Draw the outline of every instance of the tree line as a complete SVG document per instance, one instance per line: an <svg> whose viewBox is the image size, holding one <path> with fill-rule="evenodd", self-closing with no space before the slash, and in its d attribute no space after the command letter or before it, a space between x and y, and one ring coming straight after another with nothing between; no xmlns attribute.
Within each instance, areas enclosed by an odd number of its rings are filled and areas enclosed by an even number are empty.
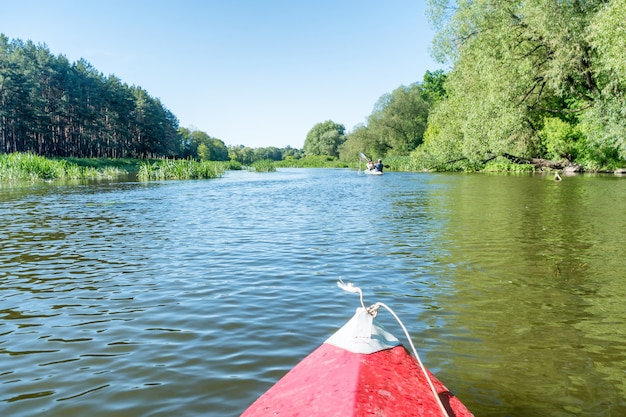
<svg viewBox="0 0 626 417"><path fill-rule="evenodd" d="M626 0L574 0L568 1L538 0L530 2L515 0L429 0L429 18L438 30L432 47L436 58L450 66L445 83L446 97L432 109L424 137L424 145L414 155L434 166L445 168L457 164L480 167L494 160L508 160L518 163L547 164L557 168L569 167L591 171L624 167L626 159L626 64L623 53L626 49L624 33L626 18Z"/></svg>
<svg viewBox="0 0 626 417"><path fill-rule="evenodd" d="M141 87L129 86L113 75L104 76L83 59L71 64L64 55L55 56L44 46L18 40L11 40L0 34L0 150L5 153L16 152L33 152L40 155L52 156L103 157L151 157L176 155L179 151L178 119L158 99L151 96Z"/></svg>
<svg viewBox="0 0 626 417"><path fill-rule="evenodd" d="M399 88L381 97L365 123L346 133L343 125L328 121L315 125L304 144L306 153L322 152L344 159L355 159L360 151L379 156L409 155L416 167L439 170L476 169L511 165L592 171L613 170L626 166L626 37L626 0L578 0L566 1L540 0L529 2L514 0L428 0L428 17L437 30L433 44L434 58L447 67L446 71L427 72L422 82Z"/></svg>
<svg viewBox="0 0 626 417"><path fill-rule="evenodd" d="M445 96L444 84L447 76L443 70L426 71L422 81L406 86L400 86L390 93L383 94L375 104L373 112L367 117L367 122L356 126L348 134L344 125L330 120L316 124L308 133L304 145L304 154L309 155L327 155L346 161L354 161L360 153L382 157L391 156L407 156L422 144L427 127L429 114L433 106Z"/></svg>
<svg viewBox="0 0 626 417"><path fill-rule="evenodd" d="M261 159L278 160L322 155L351 162L362 152L375 157L403 156L413 161L412 166L436 170L479 169L500 164L527 164L594 171L622 168L626 165L626 71L624 25L626 18L626 0L588 0L523 2L516 0L428 0L429 19L438 30L433 43L434 57L449 69L425 73L423 80L382 95L365 121L348 132L342 124L329 120L314 125L307 135L303 149L226 147L223 142L204 133L179 127L177 118L158 100L139 87L126 85L114 76L103 76L83 60L70 64L64 56L53 57L45 47L0 36L0 152L28 151L51 156L122 157L174 157L213 160L235 160L245 165Z"/></svg>
<svg viewBox="0 0 626 417"><path fill-rule="evenodd" d="M242 146L227 147L222 140L210 136L204 132L180 127L177 117L159 100L140 87L127 85L114 75L105 76L83 59L71 64L64 55L54 56L46 46L9 38L0 33L0 153L27 152L50 157L139 158L190 158L202 160L225 161L232 159L246 165L262 159L280 160L286 157L301 157L301 151L289 147L282 149L272 147L254 149Z"/></svg>

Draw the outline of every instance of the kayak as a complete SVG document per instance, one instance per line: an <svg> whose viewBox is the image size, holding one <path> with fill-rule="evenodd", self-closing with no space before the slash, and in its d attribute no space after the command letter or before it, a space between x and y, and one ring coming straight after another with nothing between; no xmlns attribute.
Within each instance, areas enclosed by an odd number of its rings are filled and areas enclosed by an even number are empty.
<svg viewBox="0 0 626 417"><path fill-rule="evenodd" d="M410 354L408 350L375 319L370 308L361 307L345 325L293 368L273 386L262 394L240 417L294 416L357 417L366 416L413 417L429 416L446 417L469 417L474 415L435 376L422 365L418 357Z"/></svg>
<svg viewBox="0 0 626 417"><path fill-rule="evenodd" d="M375 169L373 163L371 165L368 163L363 171L365 174L374 175L383 175L383 171L381 169L380 171ZM372 160L367 158L363 153L359 153L360 159L360 161L369 161L372 162ZM359 172L360 170L360 162L359 163ZM382 160L379 160L381 163L382 164ZM389 166L384 166L387 167Z"/></svg>

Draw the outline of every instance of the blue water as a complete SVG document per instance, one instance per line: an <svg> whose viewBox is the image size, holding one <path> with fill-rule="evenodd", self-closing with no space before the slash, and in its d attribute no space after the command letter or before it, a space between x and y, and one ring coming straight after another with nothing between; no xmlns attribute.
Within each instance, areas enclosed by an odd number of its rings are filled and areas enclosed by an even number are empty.
<svg viewBox="0 0 626 417"><path fill-rule="evenodd" d="M340 292L335 283L340 277L364 288L366 305L380 300L394 309L407 326L424 362L478 416L626 416L626 349L622 343L626 326L622 307L626 301L624 251L620 241L626 221L621 205L626 195L626 180L610 177L570 177L559 183L538 175L524 177L401 173L367 176L345 169L284 169L274 173L231 172L216 180L154 182L108 181L80 184L3 185L0 194L0 413L9 416L237 416L268 387L348 320L359 303L357 296ZM400 339L403 335L391 317L381 314L381 322Z"/></svg>

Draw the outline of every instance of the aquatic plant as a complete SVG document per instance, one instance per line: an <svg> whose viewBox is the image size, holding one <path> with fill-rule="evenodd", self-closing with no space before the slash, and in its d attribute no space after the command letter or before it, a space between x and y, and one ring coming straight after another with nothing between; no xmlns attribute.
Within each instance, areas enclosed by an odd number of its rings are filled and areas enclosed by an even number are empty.
<svg viewBox="0 0 626 417"><path fill-rule="evenodd" d="M156 180L191 179L208 179L220 177L226 169L226 164L222 162L186 160L159 160L152 162L142 162L137 173L138 179L142 181Z"/></svg>
<svg viewBox="0 0 626 417"><path fill-rule="evenodd" d="M263 159L265 160L259 160L254 162L249 168L249 170L252 170L258 172L275 172L276 168L273 161L268 159Z"/></svg>
<svg viewBox="0 0 626 417"><path fill-rule="evenodd" d="M274 166L286 168L346 168L351 167L351 164L344 161L341 161L331 156L327 156L311 155L313 156L308 156L298 159L289 157L281 161L276 161Z"/></svg>
<svg viewBox="0 0 626 417"><path fill-rule="evenodd" d="M119 175L123 172L113 167L109 167L105 169L98 169L90 167L82 167L72 162L61 159L52 159L30 153L17 153L3 154L0 155L0 181L6 182L13 181L59 180L67 180L109 178Z"/></svg>

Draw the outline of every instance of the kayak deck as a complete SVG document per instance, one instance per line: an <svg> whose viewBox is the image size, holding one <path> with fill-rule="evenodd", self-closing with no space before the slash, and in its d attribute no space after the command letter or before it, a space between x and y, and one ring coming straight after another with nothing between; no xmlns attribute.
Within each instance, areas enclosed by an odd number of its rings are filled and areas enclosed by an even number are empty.
<svg viewBox="0 0 626 417"><path fill-rule="evenodd" d="M317 416L338 417L361 416L398 417L443 416L432 394L427 382L416 361L402 345L373 354L355 354L329 344L324 344L297 365L248 409L241 417L280 416ZM430 377L449 416L464 417L473 416L465 406L431 373Z"/></svg>
<svg viewBox="0 0 626 417"><path fill-rule="evenodd" d="M385 331L380 324L360 308L352 319L324 343L299 363L272 387L260 397L243 413L241 417L292 416L358 417L364 416L391 417L471 417L471 412L429 371L421 367L419 361L406 350L397 339ZM439 398L434 396L433 387Z"/></svg>

